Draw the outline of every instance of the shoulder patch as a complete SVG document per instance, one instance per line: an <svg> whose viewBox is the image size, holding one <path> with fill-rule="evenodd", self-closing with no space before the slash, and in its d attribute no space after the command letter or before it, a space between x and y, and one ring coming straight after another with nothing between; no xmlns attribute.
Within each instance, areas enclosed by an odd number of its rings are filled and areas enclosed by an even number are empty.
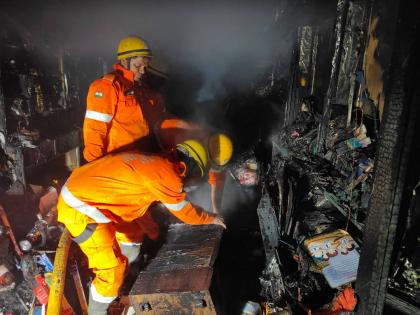
<svg viewBox="0 0 420 315"><path fill-rule="evenodd" d="M94 94L94 96L98 98L102 98L103 97L103 93L99 91L96 91Z"/></svg>

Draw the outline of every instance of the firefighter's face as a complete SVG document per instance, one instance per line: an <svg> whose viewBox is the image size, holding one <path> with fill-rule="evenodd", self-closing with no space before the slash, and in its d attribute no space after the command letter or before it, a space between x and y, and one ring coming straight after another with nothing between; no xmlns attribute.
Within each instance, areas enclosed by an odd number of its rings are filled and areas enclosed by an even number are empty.
<svg viewBox="0 0 420 315"><path fill-rule="evenodd" d="M134 80L139 82L144 75L146 70L145 70L149 65L150 61L150 57L137 56L132 58L128 69L134 73Z"/></svg>

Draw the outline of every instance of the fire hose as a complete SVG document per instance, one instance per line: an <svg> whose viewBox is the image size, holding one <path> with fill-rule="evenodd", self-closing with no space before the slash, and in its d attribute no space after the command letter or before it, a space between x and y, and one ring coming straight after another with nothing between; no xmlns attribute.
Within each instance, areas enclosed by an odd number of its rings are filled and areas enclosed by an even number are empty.
<svg viewBox="0 0 420 315"><path fill-rule="evenodd" d="M60 315L61 313L62 299L63 301L67 261L69 250L72 240L69 232L66 228L63 232L58 245L54 262L54 268L52 276L52 282L50 288L47 313L49 315Z"/></svg>

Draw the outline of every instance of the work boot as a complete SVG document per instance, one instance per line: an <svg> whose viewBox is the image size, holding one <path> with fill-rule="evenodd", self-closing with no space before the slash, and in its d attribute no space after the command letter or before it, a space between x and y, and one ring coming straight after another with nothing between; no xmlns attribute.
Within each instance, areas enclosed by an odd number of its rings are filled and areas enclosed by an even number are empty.
<svg viewBox="0 0 420 315"><path fill-rule="evenodd" d="M112 303L103 303L96 301L92 298L91 290L89 290L89 300L88 311L88 315L106 315L109 313L107 312L109 305Z"/></svg>
<svg viewBox="0 0 420 315"><path fill-rule="evenodd" d="M111 303L108 309L108 315L119 315L123 314L125 308L125 304L121 302L122 301L118 298Z"/></svg>

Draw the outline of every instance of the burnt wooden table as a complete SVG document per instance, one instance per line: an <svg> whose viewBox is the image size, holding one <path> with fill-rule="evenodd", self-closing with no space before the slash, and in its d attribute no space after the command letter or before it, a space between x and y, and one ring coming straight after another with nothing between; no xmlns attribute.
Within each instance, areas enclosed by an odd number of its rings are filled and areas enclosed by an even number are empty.
<svg viewBox="0 0 420 315"><path fill-rule="evenodd" d="M129 298L130 304L135 310L137 314L200 314L204 315L216 313L209 291L213 271L213 267L218 251L223 229L219 226L213 225L192 226L183 224L170 225L166 238L166 241L152 260L139 274L130 292Z"/></svg>

